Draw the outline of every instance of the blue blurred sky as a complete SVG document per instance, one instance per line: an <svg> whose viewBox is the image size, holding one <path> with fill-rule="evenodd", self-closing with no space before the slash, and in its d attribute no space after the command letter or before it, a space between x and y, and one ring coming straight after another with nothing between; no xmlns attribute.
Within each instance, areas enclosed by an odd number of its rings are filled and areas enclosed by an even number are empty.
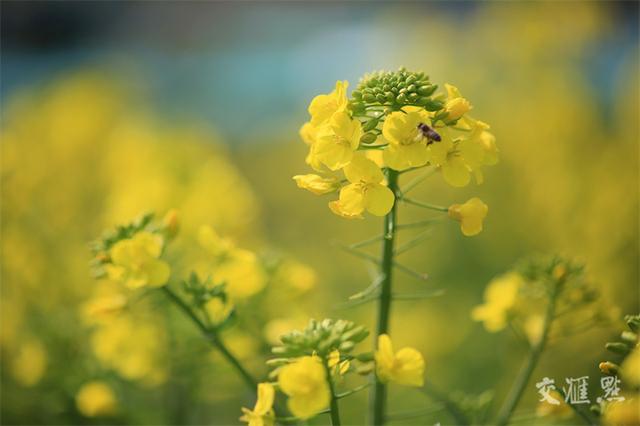
<svg viewBox="0 0 640 426"><path fill-rule="evenodd" d="M177 118L196 116L211 122L230 140L281 134L284 126L288 134L295 134L297 124L305 120L306 104L316 93L329 91L336 79L346 79L355 84L361 74L374 69L399 67L398 56L381 54L393 50L412 34L414 24L429 25L432 16L444 13L461 27L480 5L472 2L324 2L113 2L2 2L2 98L18 87L40 82L79 67L95 67L119 74L129 72L139 76L154 104ZM585 71L600 82L601 94L605 102L615 68L628 49L637 49L637 2L610 3L617 22L616 37L605 40L585 62ZM385 21L386 17L399 10L406 16L419 16L404 25L402 20ZM429 55L428 46L415 55Z"/></svg>

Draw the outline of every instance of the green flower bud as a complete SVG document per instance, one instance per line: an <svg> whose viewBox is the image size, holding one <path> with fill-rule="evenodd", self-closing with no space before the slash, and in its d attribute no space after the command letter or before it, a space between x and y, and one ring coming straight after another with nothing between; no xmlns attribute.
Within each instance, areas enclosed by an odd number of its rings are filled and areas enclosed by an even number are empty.
<svg viewBox="0 0 640 426"><path fill-rule="evenodd" d="M630 316L632 315L630 315L625 317L625 320L627 325L632 331L636 333L640 332L640 315Z"/></svg>
<svg viewBox="0 0 640 426"><path fill-rule="evenodd" d="M404 93L400 93L396 98L396 101L401 104L403 104L407 103L407 98Z"/></svg>
<svg viewBox="0 0 640 426"><path fill-rule="evenodd" d="M615 343L606 343L605 348L610 351L615 353L624 355L628 354L631 350L627 344L618 342L613 342Z"/></svg>
<svg viewBox="0 0 640 426"><path fill-rule="evenodd" d="M415 103L418 99L418 95L415 93L410 93L407 97L410 102Z"/></svg>
<svg viewBox="0 0 640 426"><path fill-rule="evenodd" d="M389 102L394 102L395 100L395 95L390 91L386 93L386 100Z"/></svg>
<svg viewBox="0 0 640 426"><path fill-rule="evenodd" d="M363 126L363 130L364 132L368 132L376 128L379 122L379 119L375 118L366 122Z"/></svg>
<svg viewBox="0 0 640 426"><path fill-rule="evenodd" d="M365 103L361 102L351 102L350 105L351 110L354 112L363 112L365 109Z"/></svg>
<svg viewBox="0 0 640 426"><path fill-rule="evenodd" d="M415 82L418 78L415 74L414 74L407 77L406 82L407 84L411 84Z"/></svg>
<svg viewBox="0 0 640 426"><path fill-rule="evenodd" d="M638 340L638 336L636 333L629 331L623 331L621 335L621 339L627 343L634 345Z"/></svg>
<svg viewBox="0 0 640 426"><path fill-rule="evenodd" d="M407 89L410 92L415 92L417 88L416 87L414 84L412 84L408 86Z"/></svg>
<svg viewBox="0 0 640 426"><path fill-rule="evenodd" d="M437 111L443 108L444 104L443 102L438 100L432 99L429 100L429 101L424 104L426 110L429 111Z"/></svg>
<svg viewBox="0 0 640 426"><path fill-rule="evenodd" d="M380 93L376 95L376 100L381 103L384 103L386 100L386 96L384 94Z"/></svg>
<svg viewBox="0 0 640 426"><path fill-rule="evenodd" d="M374 95L367 93L366 92L363 96L363 100L368 103L375 103L376 101L376 99Z"/></svg>
<svg viewBox="0 0 640 426"><path fill-rule="evenodd" d="M339 346L339 351L342 352L348 352L352 350L355 346L355 343L351 341L344 341L346 342L342 342Z"/></svg>
<svg viewBox="0 0 640 426"><path fill-rule="evenodd" d="M374 360L374 354L371 352L364 352L366 353L362 353L355 356L356 359L361 362L369 362Z"/></svg>
<svg viewBox="0 0 640 426"><path fill-rule="evenodd" d="M430 96L437 90L438 86L436 85L423 85L425 86L421 86L417 89L417 93L423 96Z"/></svg>
<svg viewBox="0 0 640 426"><path fill-rule="evenodd" d="M352 93L352 97L357 100L363 99L362 98L362 92L358 90L354 90Z"/></svg>

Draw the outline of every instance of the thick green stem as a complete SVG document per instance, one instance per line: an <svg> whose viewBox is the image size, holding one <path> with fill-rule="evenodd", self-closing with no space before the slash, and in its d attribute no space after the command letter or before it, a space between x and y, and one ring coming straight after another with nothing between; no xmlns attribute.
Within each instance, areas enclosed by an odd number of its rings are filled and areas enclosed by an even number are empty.
<svg viewBox="0 0 640 426"><path fill-rule="evenodd" d="M389 321L392 298L392 274L394 262L394 246L396 230L397 198L391 210L385 217L384 221L382 257L381 266L381 289L379 298L378 313L378 317L375 346L377 344L377 337L388 332L389 326ZM375 381L370 401L371 420L371 424L376 426L385 424L386 408L386 397L387 389L385 384L381 382L374 376L373 380ZM389 189L396 195L398 191L398 172L388 168L387 180Z"/></svg>
<svg viewBox="0 0 640 426"><path fill-rule="evenodd" d="M335 389L331 374L331 369L328 367L327 360L322 360L326 371L326 377L330 392L331 397L330 402L330 410L329 410L331 421L332 426L340 426L341 424L338 402L338 397L335 391Z"/></svg>
<svg viewBox="0 0 640 426"><path fill-rule="evenodd" d="M546 313L544 318L542 334L537 342L531 348L528 357L515 380L513 385L505 401L498 414L496 422L497 426L503 426L508 424L510 418L518 404L531 377L545 348L548 338L549 331L555 315L556 302L563 283L563 279L553 282L553 288L550 295Z"/></svg>

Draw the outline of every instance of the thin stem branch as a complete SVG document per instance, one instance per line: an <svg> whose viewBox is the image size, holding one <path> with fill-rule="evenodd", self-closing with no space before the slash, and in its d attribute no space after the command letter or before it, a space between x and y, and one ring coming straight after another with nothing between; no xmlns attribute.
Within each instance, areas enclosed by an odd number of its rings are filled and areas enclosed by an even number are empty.
<svg viewBox="0 0 640 426"><path fill-rule="evenodd" d="M385 216L383 233L385 237L382 249L381 276L382 276L381 287L378 309L378 320L376 334L375 345L377 345L377 337L388 332L389 326L389 321L392 298L392 275L394 263L394 246L396 230L397 210L397 201L389 213ZM387 386L381 382L373 375L374 385L370 400L371 419L371 424L376 426L385 424ZM398 191L398 172L391 169L387 172L388 187L396 196Z"/></svg>
<svg viewBox="0 0 640 426"><path fill-rule="evenodd" d="M464 412L458 405L439 390L435 388L432 384L426 383L422 389L424 393L434 400L442 403L444 407L449 413L454 421L456 425L462 426L471 424L470 421Z"/></svg>
<svg viewBox="0 0 640 426"><path fill-rule="evenodd" d="M411 204L420 207L442 212L448 212L449 209L446 207L436 205L412 199L412 198L403 197L401 200L408 204Z"/></svg>
<svg viewBox="0 0 640 426"><path fill-rule="evenodd" d="M336 395L336 399L341 399L356 393L367 388L371 386L371 383L366 383L364 384L359 386L352 389Z"/></svg>
<svg viewBox="0 0 640 426"><path fill-rule="evenodd" d="M556 303L558 297L563 283L563 279L553 282L553 288L552 288L543 323L543 330L540 339L532 346L527 359L523 365L505 401L498 414L496 422L497 426L502 426L507 425L524 392L526 386L532 374L535 369L547 343L549 332L555 315Z"/></svg>
<svg viewBox="0 0 640 426"><path fill-rule="evenodd" d="M169 299L187 315L197 327L208 341L215 347L232 366L241 377L250 390L255 393L257 392L257 381L251 375L242 365L238 359L230 352L214 330L210 330L198 316L193 311L185 301L167 286L162 287L162 289Z"/></svg>

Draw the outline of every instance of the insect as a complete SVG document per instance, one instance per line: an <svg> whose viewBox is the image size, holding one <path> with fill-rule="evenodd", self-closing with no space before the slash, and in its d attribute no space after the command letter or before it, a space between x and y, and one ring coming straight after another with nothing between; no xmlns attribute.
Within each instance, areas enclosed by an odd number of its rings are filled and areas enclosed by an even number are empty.
<svg viewBox="0 0 640 426"><path fill-rule="evenodd" d="M428 145L434 142L440 142L441 140L441 136L432 128L426 124L422 123L418 124L418 129L422 132L423 136L427 138L428 139L427 144Z"/></svg>

